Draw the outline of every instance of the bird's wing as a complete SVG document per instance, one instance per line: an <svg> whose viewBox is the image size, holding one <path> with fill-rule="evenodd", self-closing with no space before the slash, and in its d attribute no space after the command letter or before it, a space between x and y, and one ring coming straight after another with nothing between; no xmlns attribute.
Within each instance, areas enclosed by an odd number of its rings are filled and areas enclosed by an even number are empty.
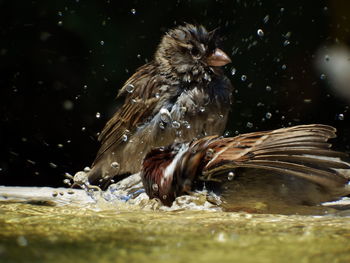
<svg viewBox="0 0 350 263"><path fill-rule="evenodd" d="M118 97L125 96L125 101L121 108L117 110L111 119L107 123L99 136L98 140L101 141L101 146L94 161L93 166L96 164L106 151L112 147L117 145L123 141L123 136L129 136L136 128L137 124L144 122L146 118L152 114L160 98L155 94L158 90L153 87L158 84L156 81L157 76L156 71L156 67L149 63L139 68L126 82L118 94Z"/></svg>
<svg viewBox="0 0 350 263"><path fill-rule="evenodd" d="M344 185L349 180L342 175L338 173L336 169L350 169L350 165L339 158L346 156L346 154L328 149L332 146L327 141L331 138L335 138L336 129L326 125L312 124L314 125L303 125L263 132L256 132L245 134L232 138L219 138L210 142L207 147L214 152L213 156L205 165L203 171L203 178L210 180L215 174L228 172L233 169L239 167L256 168L269 170L304 178L318 184L331 187Z"/></svg>

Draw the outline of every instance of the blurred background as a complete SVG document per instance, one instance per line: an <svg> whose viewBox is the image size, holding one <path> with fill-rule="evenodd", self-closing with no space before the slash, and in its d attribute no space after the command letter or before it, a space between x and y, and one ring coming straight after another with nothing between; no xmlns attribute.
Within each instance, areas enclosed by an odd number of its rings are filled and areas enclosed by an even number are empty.
<svg viewBox="0 0 350 263"><path fill-rule="evenodd" d="M350 2L345 0L296 1L220 0L202 0L150 1L132 0L124 1L108 0L4 1L0 1L0 185L63 186L64 173L74 173L91 164L98 148L97 134L121 102L114 100L118 90L137 68L151 59L161 37L166 30L184 22L201 23L209 29L220 27L224 36L224 51L231 55L233 63L225 68L235 88L232 110L227 128L226 135L270 129L300 124L321 123L336 126L339 138L333 141L335 149L350 152Z"/></svg>

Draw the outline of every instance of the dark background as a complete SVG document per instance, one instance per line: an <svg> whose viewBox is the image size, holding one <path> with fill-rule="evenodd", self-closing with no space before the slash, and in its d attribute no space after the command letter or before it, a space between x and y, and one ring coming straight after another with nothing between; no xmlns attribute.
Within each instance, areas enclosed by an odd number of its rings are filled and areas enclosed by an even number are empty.
<svg viewBox="0 0 350 263"><path fill-rule="evenodd" d="M307 123L321 123L333 125L338 129L339 138L334 141L335 149L350 152L349 100L334 92L329 77L315 68L315 59L320 48L335 45L348 45L350 38L350 4L345 1L252 1L244 0L222 1L196 0L160 1L73 0L67 1L25 1L0 1L0 184L15 185L62 186L65 172L74 173L91 164L99 144L96 139L97 134L114 111L118 103L114 98L124 81L140 66L151 59L160 38L167 29L185 21L200 23L211 29L220 26L225 37L224 50L231 55L233 63L225 68L236 89L234 95L235 101L226 134L233 134ZM264 37L257 34L257 29L263 29ZM248 76L245 81L240 80L242 75ZM231 75L232 67L237 71Z"/></svg>

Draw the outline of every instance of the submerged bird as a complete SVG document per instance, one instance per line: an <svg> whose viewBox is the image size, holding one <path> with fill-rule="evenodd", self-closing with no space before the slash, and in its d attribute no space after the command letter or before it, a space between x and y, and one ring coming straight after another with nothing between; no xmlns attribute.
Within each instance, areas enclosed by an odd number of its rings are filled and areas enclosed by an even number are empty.
<svg viewBox="0 0 350 263"><path fill-rule="evenodd" d="M269 131L255 132L228 138L211 136L185 143L175 143L169 146L154 149L145 156L141 173L141 177L146 191L150 198L158 198L164 204L170 206L177 196L190 194L197 189L203 188L204 183L210 190L215 191L221 195L224 202L238 204L253 201L261 201L269 205L273 203L281 203L289 205L316 205L327 201L336 200L345 195L350 194L349 178L350 164L340 159L347 154L331 150L331 145L328 140L336 137L334 127L324 125L315 124L311 125L303 125Z"/></svg>
<svg viewBox="0 0 350 263"><path fill-rule="evenodd" d="M107 123L99 137L101 145L88 176L89 182L106 187L114 176L117 181L122 177L117 175L134 173L140 170L143 158L152 148L177 142L183 142L209 135L222 134L226 124L231 102L232 85L227 77L225 77L220 67L231 62L230 58L218 47L218 38L216 30L208 32L202 25L185 24L169 31L164 35L156 51L152 61L139 68L125 83L118 93L118 97L125 97L124 103Z"/></svg>

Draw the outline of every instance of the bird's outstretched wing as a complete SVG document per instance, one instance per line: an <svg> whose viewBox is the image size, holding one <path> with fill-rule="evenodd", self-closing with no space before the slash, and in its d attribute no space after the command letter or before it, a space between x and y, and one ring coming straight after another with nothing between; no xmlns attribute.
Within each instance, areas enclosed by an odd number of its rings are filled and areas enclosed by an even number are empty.
<svg viewBox="0 0 350 263"><path fill-rule="evenodd" d="M238 167L255 168L268 170L290 175L300 177L326 187L340 187L347 183L349 179L338 173L337 169L350 169L350 164L343 161L339 158L347 156L345 153L334 151L330 149L331 145L328 140L336 137L336 129L330 126L317 124L303 125L269 131L248 133L232 138L226 138L216 139L206 143L206 148L214 150L213 157L206 164L203 169L203 178L209 180L214 178L216 174L221 174ZM204 143L199 141L197 144Z"/></svg>

